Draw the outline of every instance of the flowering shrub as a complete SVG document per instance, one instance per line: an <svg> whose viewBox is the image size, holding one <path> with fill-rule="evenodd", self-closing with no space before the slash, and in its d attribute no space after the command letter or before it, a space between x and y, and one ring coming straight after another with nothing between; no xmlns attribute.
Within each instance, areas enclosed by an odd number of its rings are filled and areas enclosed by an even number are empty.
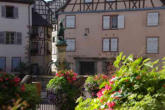
<svg viewBox="0 0 165 110"><path fill-rule="evenodd" d="M47 83L48 97L50 102L56 104L59 108L61 110L66 110L66 107L69 110L73 110L76 105L75 103L75 99L79 96L76 95L80 92L79 91L73 84L74 82L77 78L77 74L70 70L69 71L65 70L66 71L62 71L58 72L54 78L50 80L48 84Z"/></svg>
<svg viewBox="0 0 165 110"><path fill-rule="evenodd" d="M149 59L143 59L142 57L135 60L134 60L132 55L126 58L126 56L122 56L122 54L120 54L116 59L114 63L114 65L117 69L114 76L106 82L105 86L101 89L99 91L97 94L97 98L90 98L83 100L81 96L77 101L79 103L75 110L161 110L165 109L165 79L165 68L163 65L163 69L159 71L157 65L159 61L157 60L153 62ZM165 59L164 57L163 62Z"/></svg>
<svg viewBox="0 0 165 110"><path fill-rule="evenodd" d="M66 71L68 70L62 70L64 71L60 71L57 73L56 74L57 77L65 77L63 78L67 79L68 82L71 83L77 79L77 73L75 73L71 70Z"/></svg>
<svg viewBox="0 0 165 110"><path fill-rule="evenodd" d="M32 90L27 91L29 87L33 86L32 85L28 85L20 84L20 78L17 77L17 76L10 74L4 73L0 73L0 109L5 110L4 108L1 108L7 106L12 106L16 101L17 100L21 98L22 99L28 103L29 104L29 108L35 108L36 104L39 103L39 100L35 102L34 100L35 100L39 99L39 95L38 98L36 93L37 93L35 88ZM33 97L31 100L27 100L32 97ZM32 103L33 101L33 105Z"/></svg>
<svg viewBox="0 0 165 110"><path fill-rule="evenodd" d="M85 87L85 91L86 89L90 94L92 97L96 97L96 93L100 90L99 89L103 87L105 83L108 79L108 76L100 74L99 75L91 76L90 76L86 79L84 87ZM100 88L99 86L100 84Z"/></svg>

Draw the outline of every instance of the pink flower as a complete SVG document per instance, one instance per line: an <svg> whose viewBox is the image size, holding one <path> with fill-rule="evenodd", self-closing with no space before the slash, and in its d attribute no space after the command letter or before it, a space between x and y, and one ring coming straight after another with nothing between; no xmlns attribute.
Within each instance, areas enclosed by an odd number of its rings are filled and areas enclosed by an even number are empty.
<svg viewBox="0 0 165 110"><path fill-rule="evenodd" d="M16 77L15 76L14 81L15 83L19 83L20 82L20 78Z"/></svg>
<svg viewBox="0 0 165 110"><path fill-rule="evenodd" d="M92 96L95 96L95 94L96 93L92 92Z"/></svg>
<svg viewBox="0 0 165 110"><path fill-rule="evenodd" d="M23 84L21 87L21 91L24 92L25 90L25 86Z"/></svg>
<svg viewBox="0 0 165 110"><path fill-rule="evenodd" d="M113 88L107 84L105 86L106 91L107 90L111 90Z"/></svg>
<svg viewBox="0 0 165 110"><path fill-rule="evenodd" d="M109 108L113 108L115 106L115 102L111 102L107 103L107 104Z"/></svg>
<svg viewBox="0 0 165 110"><path fill-rule="evenodd" d="M73 78L71 79L75 81L76 79L76 77L71 77Z"/></svg>
<svg viewBox="0 0 165 110"><path fill-rule="evenodd" d="M104 88L102 89L97 93L97 97L99 98L102 97L103 93L106 89Z"/></svg>
<svg viewBox="0 0 165 110"><path fill-rule="evenodd" d="M102 95L102 90L100 90L97 94L98 99L99 98L102 97L103 93Z"/></svg>
<svg viewBox="0 0 165 110"><path fill-rule="evenodd" d="M109 81L110 85L114 84L114 82L110 80Z"/></svg>
<svg viewBox="0 0 165 110"><path fill-rule="evenodd" d="M77 73L74 73L74 76L77 77Z"/></svg>
<svg viewBox="0 0 165 110"><path fill-rule="evenodd" d="M3 82L3 78L0 78L0 82Z"/></svg>
<svg viewBox="0 0 165 110"><path fill-rule="evenodd" d="M107 79L109 77L106 75L101 76L104 78L102 79Z"/></svg>

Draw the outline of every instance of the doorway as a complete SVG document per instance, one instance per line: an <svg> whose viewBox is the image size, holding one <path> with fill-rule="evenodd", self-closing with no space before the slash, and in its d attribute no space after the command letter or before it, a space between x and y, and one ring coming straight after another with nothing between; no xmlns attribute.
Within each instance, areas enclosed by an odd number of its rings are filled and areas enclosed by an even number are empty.
<svg viewBox="0 0 165 110"><path fill-rule="evenodd" d="M92 61L88 62L81 61L80 64L80 74L83 75L94 75L95 73L95 62L90 62Z"/></svg>

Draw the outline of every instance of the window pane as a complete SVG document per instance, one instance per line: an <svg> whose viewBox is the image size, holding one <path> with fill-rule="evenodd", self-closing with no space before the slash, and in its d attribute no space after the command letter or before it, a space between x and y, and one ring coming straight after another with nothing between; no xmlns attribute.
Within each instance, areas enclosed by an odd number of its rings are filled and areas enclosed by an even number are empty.
<svg viewBox="0 0 165 110"><path fill-rule="evenodd" d="M6 63L6 58L4 57L0 57L0 71L5 71Z"/></svg>
<svg viewBox="0 0 165 110"><path fill-rule="evenodd" d="M14 16L14 7L10 6L6 6L6 17L11 18L15 17Z"/></svg>
<svg viewBox="0 0 165 110"><path fill-rule="evenodd" d="M110 49L110 44L109 39L104 39L103 42L103 51L109 51Z"/></svg>
<svg viewBox="0 0 165 110"><path fill-rule="evenodd" d="M14 44L15 38L14 37L14 33L10 33L10 44Z"/></svg>
<svg viewBox="0 0 165 110"><path fill-rule="evenodd" d="M16 58L12 58L12 69L14 72L18 72L19 67L21 62L21 58L19 57L14 57Z"/></svg>
<svg viewBox="0 0 165 110"><path fill-rule="evenodd" d="M110 16L103 16L103 29L110 29Z"/></svg>
<svg viewBox="0 0 165 110"><path fill-rule="evenodd" d="M66 27L69 28L74 28L75 26L75 16L66 16Z"/></svg>
<svg viewBox="0 0 165 110"><path fill-rule="evenodd" d="M158 53L158 38L147 38L147 53Z"/></svg>
<svg viewBox="0 0 165 110"><path fill-rule="evenodd" d="M117 51L118 48L118 44L116 43L118 43L118 39L116 38L112 38L111 41L111 51Z"/></svg>
<svg viewBox="0 0 165 110"><path fill-rule="evenodd" d="M6 35L6 44L10 44L10 33L7 32Z"/></svg>
<svg viewBox="0 0 165 110"><path fill-rule="evenodd" d="M113 16L111 17L112 21L112 27L110 28L115 29L116 29L118 24L117 25L118 17L119 16Z"/></svg>
<svg viewBox="0 0 165 110"><path fill-rule="evenodd" d="M153 26L158 25L159 19L159 13L148 13L148 21L147 19L148 26Z"/></svg>

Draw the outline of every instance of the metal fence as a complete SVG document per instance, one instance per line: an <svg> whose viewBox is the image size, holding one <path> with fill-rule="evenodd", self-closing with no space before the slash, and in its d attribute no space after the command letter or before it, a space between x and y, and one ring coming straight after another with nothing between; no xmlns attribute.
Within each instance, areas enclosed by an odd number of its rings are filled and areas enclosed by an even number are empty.
<svg viewBox="0 0 165 110"><path fill-rule="evenodd" d="M56 106L53 104L39 104L38 108L35 110L56 110Z"/></svg>

